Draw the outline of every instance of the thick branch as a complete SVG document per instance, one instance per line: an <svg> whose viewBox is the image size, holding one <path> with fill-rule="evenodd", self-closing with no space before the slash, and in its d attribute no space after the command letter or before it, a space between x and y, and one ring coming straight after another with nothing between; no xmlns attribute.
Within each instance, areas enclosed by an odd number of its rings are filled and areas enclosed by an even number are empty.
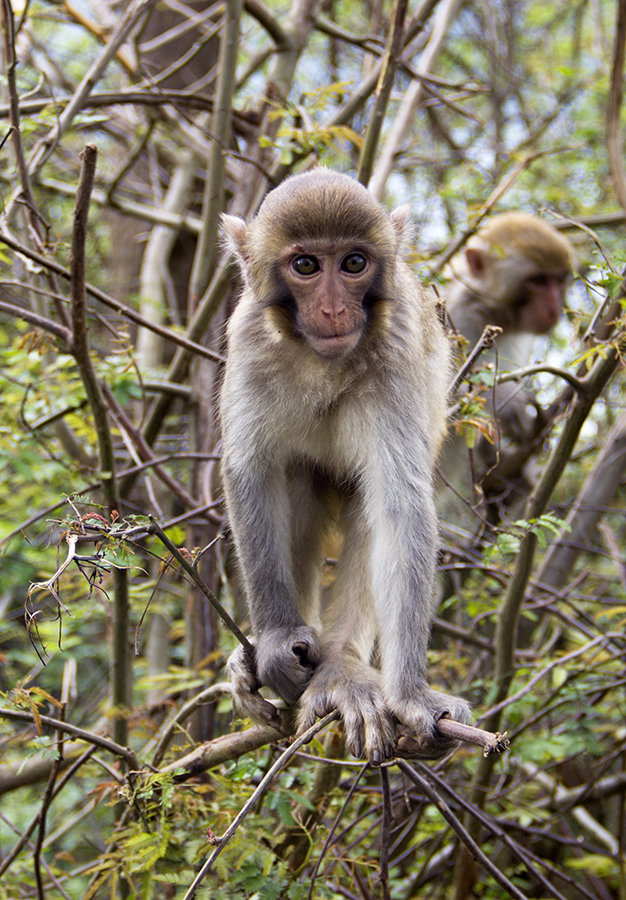
<svg viewBox="0 0 626 900"><path fill-rule="evenodd" d="M543 586L559 588L564 585L578 557L583 551L588 540L622 483L626 469L626 414L622 414L613 428L566 518L562 533L549 549L534 579Z"/></svg>

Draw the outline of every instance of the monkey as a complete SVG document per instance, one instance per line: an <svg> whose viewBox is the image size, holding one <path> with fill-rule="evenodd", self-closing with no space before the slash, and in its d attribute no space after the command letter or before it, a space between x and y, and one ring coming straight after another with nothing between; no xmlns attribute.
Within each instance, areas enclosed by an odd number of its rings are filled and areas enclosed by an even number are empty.
<svg viewBox="0 0 626 900"><path fill-rule="evenodd" d="M567 290L576 264L575 251L567 238L537 216L523 212L507 212L493 217L467 244L463 251L450 263L454 279L447 292L447 312L452 328L466 339L471 347L478 341L486 325L497 325L502 331L495 341L495 349L487 352L479 360L493 363L499 374L527 366L531 361L535 336L548 335L560 320ZM544 423L542 411L532 395L514 381L498 384L487 394L489 410L497 428L495 444L483 439L474 452L474 480L481 481L489 471L489 482L500 492L506 490L505 482L519 477L525 460ZM452 441L445 451L440 465L445 479L458 486L458 471L464 471L470 479L465 460L460 459L461 452L467 458L467 450L462 441ZM446 506L450 509L450 496L444 491ZM492 507L489 515L492 520L498 516ZM454 511L447 511L446 518L454 516Z"/></svg>
<svg viewBox="0 0 626 900"><path fill-rule="evenodd" d="M328 712L339 710L349 751L375 765L392 757L398 727L422 737L426 756L445 755L455 744L437 734L436 723L443 715L466 722L471 714L466 701L437 691L428 686L426 653L434 600L434 578L438 539L432 480L434 458L445 430L450 348L437 311L437 300L420 286L404 259L409 238L408 210L402 207L388 214L363 185L346 175L320 168L288 178L269 193L251 222L224 214L222 223L226 247L239 264L244 288L227 326L227 359L220 402L223 450L222 472L228 515L248 603L255 644L255 666L241 647L229 659L235 703L242 712L264 720L268 706L257 690L267 684L289 703L298 702L298 729L303 731ZM341 530L343 542L331 591L320 593L324 537L333 529ZM375 643L380 667L371 665Z"/></svg>

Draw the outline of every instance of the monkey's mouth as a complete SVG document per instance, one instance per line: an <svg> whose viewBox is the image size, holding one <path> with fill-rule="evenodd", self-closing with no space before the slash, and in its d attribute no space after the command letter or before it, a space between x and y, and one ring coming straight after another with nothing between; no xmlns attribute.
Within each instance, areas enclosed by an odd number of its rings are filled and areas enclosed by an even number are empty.
<svg viewBox="0 0 626 900"><path fill-rule="evenodd" d="M339 358L346 356L355 348L361 338L362 332L360 328L344 334L323 336L319 335L307 334L306 337L307 342L312 349L320 355L328 359Z"/></svg>

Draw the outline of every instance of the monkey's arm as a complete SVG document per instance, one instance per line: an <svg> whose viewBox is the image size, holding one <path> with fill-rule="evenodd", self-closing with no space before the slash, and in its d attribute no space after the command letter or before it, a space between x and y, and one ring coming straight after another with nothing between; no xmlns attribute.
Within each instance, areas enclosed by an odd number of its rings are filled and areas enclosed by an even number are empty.
<svg viewBox="0 0 626 900"><path fill-rule="evenodd" d="M229 414L223 416L224 449L222 471L231 525L242 572L256 644L256 672L234 682L236 692L243 698L250 693L249 684L257 678L261 685L268 684L288 702L293 702L299 697L310 678L319 657L319 644L315 630L305 624L297 608L296 591L289 560L290 535L289 506L284 469L260 445L263 437L261 429L250 427L246 434L239 422L253 423L253 416L247 411L237 418L237 427L232 427ZM241 672L243 667L237 666L233 671Z"/></svg>

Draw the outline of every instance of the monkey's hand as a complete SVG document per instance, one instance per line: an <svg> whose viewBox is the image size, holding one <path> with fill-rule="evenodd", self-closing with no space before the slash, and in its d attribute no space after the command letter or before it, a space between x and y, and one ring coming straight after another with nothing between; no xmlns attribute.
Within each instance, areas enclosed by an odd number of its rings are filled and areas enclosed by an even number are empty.
<svg viewBox="0 0 626 900"><path fill-rule="evenodd" d="M297 721L299 733L313 725L318 717L322 717L336 709L340 714L344 724L346 743L350 752L357 758L366 757L372 765L379 765L385 760L394 757L394 725L387 711L381 688L379 674L369 666L355 659L342 658L322 660L300 702Z"/></svg>
<svg viewBox="0 0 626 900"><path fill-rule="evenodd" d="M468 723L471 717L470 706L462 699L424 687L410 700L389 702L389 706L400 721L398 743L399 755L408 755L428 759L435 759L446 755L458 745L458 741L443 736L437 730L437 722L445 716L462 723ZM403 733L408 726L409 734Z"/></svg>
<svg viewBox="0 0 626 900"><path fill-rule="evenodd" d="M286 627L263 631L256 641L256 662L258 679L261 685L270 685L287 703L295 703L301 695L311 678L320 658L319 640L316 631L311 627L303 625L294 627Z"/></svg>
<svg viewBox="0 0 626 900"><path fill-rule="evenodd" d="M227 669L229 673L232 686L233 706L239 715L250 718L282 731L282 723L280 713L274 705L263 698L259 691L261 684L258 678L256 668L256 661L245 651L244 647L240 646L231 654L227 662Z"/></svg>

